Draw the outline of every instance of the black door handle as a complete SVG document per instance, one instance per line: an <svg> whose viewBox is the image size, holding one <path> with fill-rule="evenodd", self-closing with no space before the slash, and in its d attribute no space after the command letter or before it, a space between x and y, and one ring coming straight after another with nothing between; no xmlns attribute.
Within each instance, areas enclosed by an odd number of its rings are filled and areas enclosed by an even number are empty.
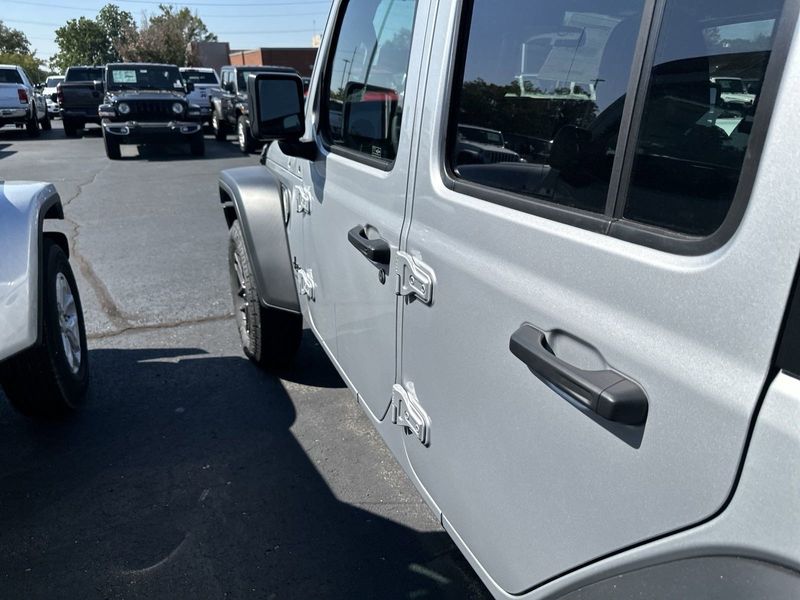
<svg viewBox="0 0 800 600"><path fill-rule="evenodd" d="M367 237L367 227L358 225L348 232L348 240L362 255L377 266L384 266L390 264L391 254L391 249L389 243L381 238L371 239Z"/></svg>
<svg viewBox="0 0 800 600"><path fill-rule="evenodd" d="M648 411L648 402L646 394L639 385L624 375L612 370L590 371L580 369L567 363L555 356L548 346L545 333L529 324L524 324L511 336L509 348L514 355L527 365L533 374L564 393L577 402L607 420L630 425L639 425L645 422Z"/></svg>

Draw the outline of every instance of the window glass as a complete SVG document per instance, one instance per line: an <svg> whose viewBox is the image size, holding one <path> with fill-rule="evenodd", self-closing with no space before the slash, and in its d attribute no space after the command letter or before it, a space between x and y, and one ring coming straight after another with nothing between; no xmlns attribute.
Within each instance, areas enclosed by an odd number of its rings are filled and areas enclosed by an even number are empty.
<svg viewBox="0 0 800 600"><path fill-rule="evenodd" d="M67 82L90 81L102 81L104 77L104 72L103 68L88 68L72 67L68 69L65 80Z"/></svg>
<svg viewBox="0 0 800 600"><path fill-rule="evenodd" d="M448 142L455 176L481 184L590 211L604 212L625 98L645 0L474 0L462 80L456 82L455 137Z"/></svg>
<svg viewBox="0 0 800 600"><path fill-rule="evenodd" d="M108 75L106 86L110 90L137 89L164 90L170 89L183 90L184 83L177 66L161 66L142 64L126 64L124 65L116 65L107 67Z"/></svg>
<svg viewBox="0 0 800 600"><path fill-rule="evenodd" d="M393 160L397 153L410 51L413 23L417 4L416 0L351 0L347 4L328 72L327 91L323 109L327 115L326 134L332 144L349 148L378 159Z"/></svg>
<svg viewBox="0 0 800 600"><path fill-rule="evenodd" d="M668 0L660 31L638 139L630 187L624 214L625 218L691 235L707 235L713 233L725 219L737 188L767 65L773 45L775 26L783 5L783 0L760 0L756 4L748 0Z"/></svg>
<svg viewBox="0 0 800 600"><path fill-rule="evenodd" d="M16 69L0 69L0 83L7 84L23 84L23 81L20 75Z"/></svg>
<svg viewBox="0 0 800 600"><path fill-rule="evenodd" d="M182 70L181 73L184 79L195 84L210 84L217 85L218 83L215 72L194 70Z"/></svg>

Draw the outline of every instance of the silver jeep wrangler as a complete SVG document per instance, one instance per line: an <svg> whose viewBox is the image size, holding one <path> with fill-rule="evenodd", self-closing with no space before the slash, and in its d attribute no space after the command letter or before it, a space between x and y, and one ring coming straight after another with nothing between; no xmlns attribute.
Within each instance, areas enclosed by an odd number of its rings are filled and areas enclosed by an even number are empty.
<svg viewBox="0 0 800 600"><path fill-rule="evenodd" d="M789 0L630 0L334 0L306 103L300 78L275 72L248 78L253 133L271 143L260 166L224 171L218 185L230 236L231 281L244 350L256 363L273 370L292 360L306 322L401 465L495 597L580 599L800 597L800 298L796 276L800 251L800 141L800 43L796 39L798 2ZM459 149L459 134L470 127L498 133L503 153L519 160L477 160ZM718 81L738 77L759 92L752 103L729 102Z"/></svg>
<svg viewBox="0 0 800 600"><path fill-rule="evenodd" d="M66 237L61 233L44 230L45 220L64 219L61 201L53 185L46 183L0 181L0 385L13 406L27 416L54 418L64 416L81 405L86 394L89 376L87 342L81 303L76 282L69 263L69 249Z"/></svg>

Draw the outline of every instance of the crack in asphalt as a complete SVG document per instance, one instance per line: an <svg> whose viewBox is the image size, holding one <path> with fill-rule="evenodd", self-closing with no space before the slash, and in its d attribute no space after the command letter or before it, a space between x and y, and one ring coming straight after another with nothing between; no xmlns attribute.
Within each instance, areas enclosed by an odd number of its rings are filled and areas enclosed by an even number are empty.
<svg viewBox="0 0 800 600"><path fill-rule="evenodd" d="M139 324L141 325L130 324L118 330L87 335L87 338L93 340L102 340L120 336L126 334L159 330L164 329L173 329L187 326L226 321L234 319L236 315L232 314L210 316L169 322L149 324Z"/></svg>

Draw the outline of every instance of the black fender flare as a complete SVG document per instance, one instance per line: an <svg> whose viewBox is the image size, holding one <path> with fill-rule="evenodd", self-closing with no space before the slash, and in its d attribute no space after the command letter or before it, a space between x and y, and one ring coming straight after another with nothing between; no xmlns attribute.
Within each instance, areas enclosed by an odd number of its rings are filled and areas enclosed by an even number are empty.
<svg viewBox="0 0 800 600"><path fill-rule="evenodd" d="M296 282L285 224L286 211L281 194L281 184L263 165L222 170L219 179L219 194L229 229L235 220L239 221L254 274L260 301L263 306L295 313L301 313Z"/></svg>

